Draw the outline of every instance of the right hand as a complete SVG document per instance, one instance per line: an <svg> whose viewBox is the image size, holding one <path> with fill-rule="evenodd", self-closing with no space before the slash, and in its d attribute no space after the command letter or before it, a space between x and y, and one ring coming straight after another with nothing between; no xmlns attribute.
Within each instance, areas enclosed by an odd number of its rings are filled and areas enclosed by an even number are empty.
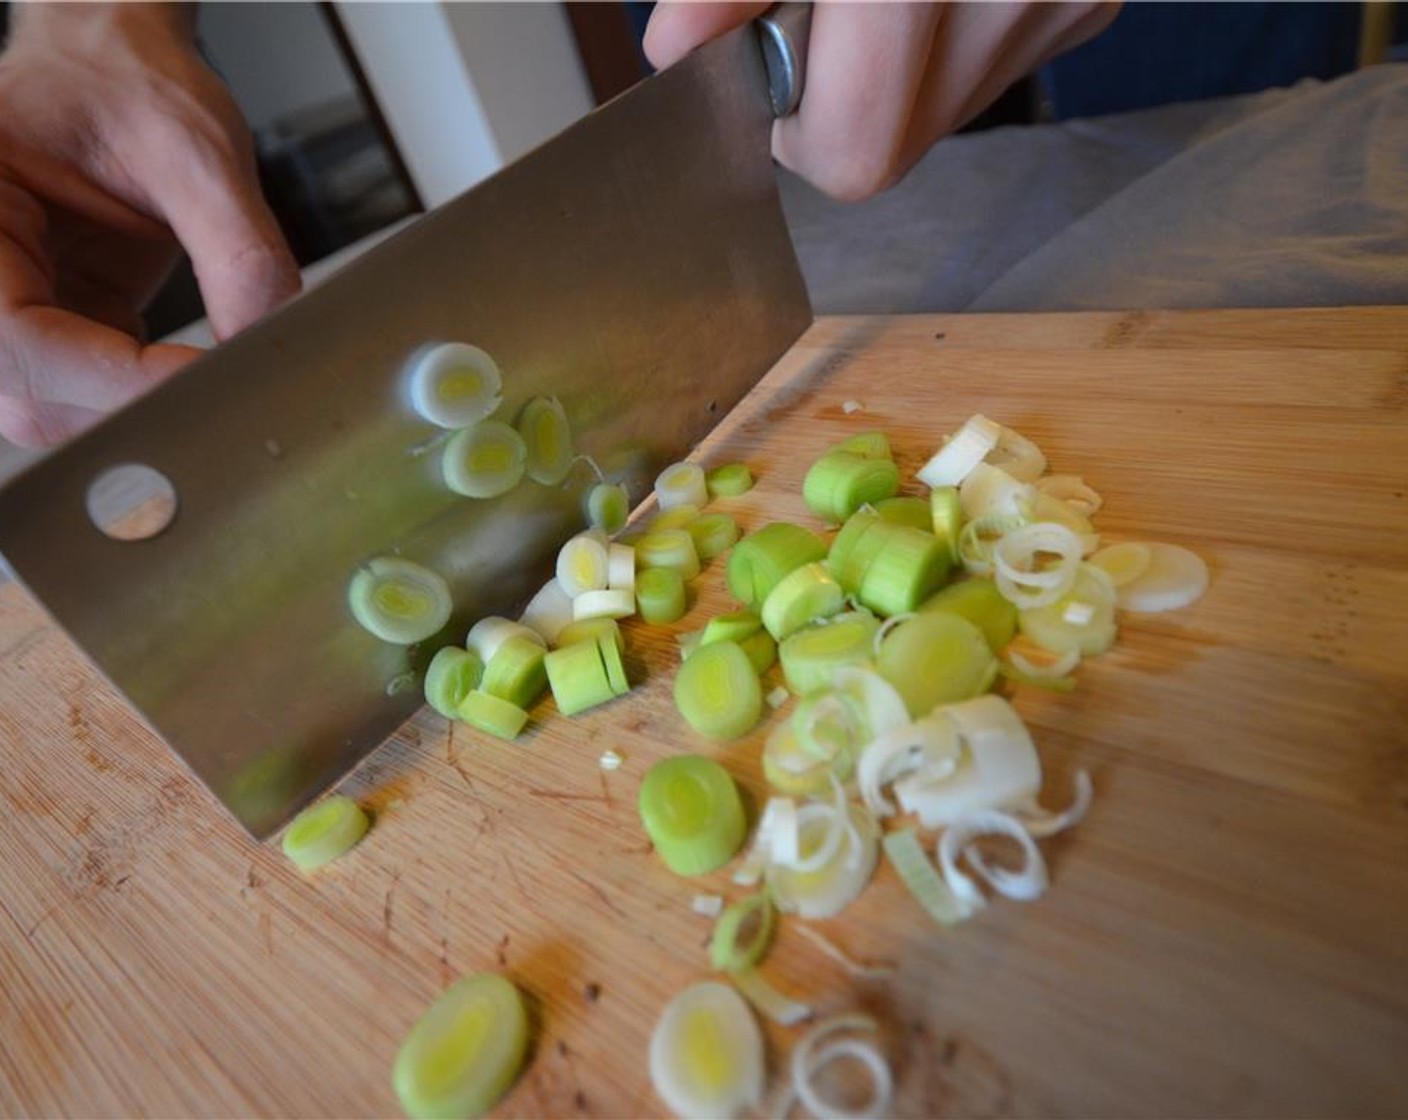
<svg viewBox="0 0 1408 1120"><path fill-rule="evenodd" d="M161 3L67 4L13 4L11 42L0 60L0 435L23 446L48 446L69 437L170 374L201 352L188 346L143 345L141 312L185 248L190 255L214 334L223 340L298 292L298 268L259 188L251 138L231 96L193 49L193 7Z"/></svg>

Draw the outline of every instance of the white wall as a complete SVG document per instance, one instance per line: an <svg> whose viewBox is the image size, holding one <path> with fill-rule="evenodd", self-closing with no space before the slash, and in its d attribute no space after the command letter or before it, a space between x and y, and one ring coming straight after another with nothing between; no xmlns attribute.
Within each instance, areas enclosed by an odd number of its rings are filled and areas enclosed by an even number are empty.
<svg viewBox="0 0 1408 1120"><path fill-rule="evenodd" d="M307 0L292 2L225 3L211 1L199 5L199 26L203 44L215 66L230 87L253 129L265 127L282 114L357 95L356 86L322 14Z"/></svg>
<svg viewBox="0 0 1408 1120"><path fill-rule="evenodd" d="M589 111L594 104L565 12L558 3L459 3L428 0L406 3L336 1L337 10L421 197L429 208L438 205L490 175Z"/></svg>

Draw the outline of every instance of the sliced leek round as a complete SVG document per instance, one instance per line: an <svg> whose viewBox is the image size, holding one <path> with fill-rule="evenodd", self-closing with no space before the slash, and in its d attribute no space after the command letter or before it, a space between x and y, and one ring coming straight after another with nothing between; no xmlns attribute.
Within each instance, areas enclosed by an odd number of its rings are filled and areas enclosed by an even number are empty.
<svg viewBox="0 0 1408 1120"><path fill-rule="evenodd" d="M502 375L493 358L481 348L463 343L444 343L415 355L409 375L409 389L412 406L423 418L440 427L448 429L468 428L491 415L501 402Z"/></svg>
<svg viewBox="0 0 1408 1120"><path fill-rule="evenodd" d="M282 841L283 853L303 871L312 871L341 856L359 842L369 827L368 816L355 802L343 795L332 795L297 814L286 830Z"/></svg>
<svg viewBox="0 0 1408 1120"><path fill-rule="evenodd" d="M586 591L604 589L608 586L609 572L609 545L592 530L573 537L566 542L559 551L556 564L556 578L564 593L571 599Z"/></svg>
<svg viewBox="0 0 1408 1120"><path fill-rule="evenodd" d="M450 489L467 497L485 499L501 496L518 485L525 473L527 452L522 438L514 428L497 421L485 421L457 433L446 446L442 461L444 480Z"/></svg>
<svg viewBox="0 0 1408 1120"><path fill-rule="evenodd" d="M658 1096L673 1113L682 1118L733 1118L760 1105L764 1088L764 1053L762 1035L746 1002L727 984L707 981L682 991L666 1006L651 1036L649 1059L651 1082Z"/></svg>
<svg viewBox="0 0 1408 1120"><path fill-rule="evenodd" d="M565 410L556 397L537 397L528 402L518 420L517 429L525 446L525 472L529 478L544 485L555 486L562 482L570 472L574 458L571 430Z"/></svg>
<svg viewBox="0 0 1408 1120"><path fill-rule="evenodd" d="M523 1064L529 1042L529 1021L522 995L510 981L495 973L480 973L463 978L446 989L414 1024L397 1054L393 1070L393 1085L403 1108L413 1120L451 1117L468 1118L481 1116L499 1102L516 1079Z"/></svg>
<svg viewBox="0 0 1408 1120"><path fill-rule="evenodd" d="M1206 561L1188 549L1165 543L1149 543L1148 547L1150 554L1149 564L1140 575L1117 589L1117 601L1120 608L1139 613L1152 613L1182 608L1196 601L1208 588L1210 577Z"/></svg>
<svg viewBox="0 0 1408 1120"><path fill-rule="evenodd" d="M667 467L658 477L655 484L655 492L660 510L667 510L686 504L701 508L707 504L709 495L704 470L696 463L680 462Z"/></svg>
<svg viewBox="0 0 1408 1120"><path fill-rule="evenodd" d="M449 621L453 604L448 586L441 576L420 564L398 557L380 557L370 561L353 576L348 589L348 602L352 615L361 626L380 639L392 644L411 645L420 642L439 632Z"/></svg>

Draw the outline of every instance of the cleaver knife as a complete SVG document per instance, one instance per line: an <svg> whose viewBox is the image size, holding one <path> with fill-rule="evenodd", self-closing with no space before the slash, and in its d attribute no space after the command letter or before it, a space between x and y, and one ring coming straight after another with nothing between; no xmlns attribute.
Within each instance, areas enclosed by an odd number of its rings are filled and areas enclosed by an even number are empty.
<svg viewBox="0 0 1408 1120"><path fill-rule="evenodd" d="M557 396L571 423L576 448L639 501L663 466L684 457L810 325L812 313L780 207L769 146L773 118L791 111L800 93L809 10L786 4L753 26L737 29L606 104L548 143L375 248L332 279L216 349L18 477L0 492L0 551L9 568L149 724L255 837L266 837L386 739L421 703L421 673L438 647L461 642L473 619L516 610L550 575L556 548L583 525L583 494L596 477L580 468L559 488L526 481L499 499L475 501L447 490L439 461L448 436L410 409L404 383L408 360L432 341L466 341L489 351L504 372L503 400L494 417L511 422L532 397ZM433 568L448 580L457 609L442 633L412 648L383 643L356 624L347 605L348 582L362 564L396 554ZM170 485L168 516L113 536L100 529L90 506L107 481L134 465L152 470Z"/></svg>

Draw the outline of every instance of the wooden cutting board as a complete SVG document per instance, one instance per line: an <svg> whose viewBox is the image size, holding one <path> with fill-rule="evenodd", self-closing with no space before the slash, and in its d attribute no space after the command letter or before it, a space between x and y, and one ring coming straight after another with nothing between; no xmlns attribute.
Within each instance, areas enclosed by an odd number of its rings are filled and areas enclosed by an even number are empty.
<svg viewBox="0 0 1408 1120"><path fill-rule="evenodd" d="M1047 803L1065 804L1076 769L1092 771L1097 799L1086 822L1045 846L1054 884L1036 904L1001 901L956 930L933 927L886 866L856 906L817 928L857 960L894 966L891 980L856 980L786 921L764 974L825 1012L862 1008L880 1017L904 1115L1383 1116L1408 1114L1408 309L827 319L817 324L700 452L707 463L746 458L760 479L753 493L725 504L747 525L806 516L798 494L805 467L830 442L867 427L889 432L908 478L945 432L979 409L1038 440L1056 470L1082 473L1107 499L1097 522L1109 539L1164 539L1196 547L1214 570L1211 592L1188 611L1127 619L1115 651L1082 667L1075 694L1016 693L1045 761ZM714 754L759 798L759 733L721 749L694 739L671 706L675 630L696 627L727 604L718 563L696 583L697 603L676 629L627 626L632 695L576 720L544 716L518 743L498 743L423 711L344 785L377 815L373 832L348 858L309 879L244 835L14 585L0 592L0 1114L384 1115L396 1112L388 1070L403 1033L442 987L464 972L499 968L529 993L537 1025L532 1062L499 1113L631 1117L662 1112L646 1077L647 1036L670 995L709 974L702 947L711 925L689 909L696 891L740 892L722 875L692 883L666 873L644 842L633 804L641 775L656 758L687 749ZM776 1074L797 1031L769 1030L770 1065ZM607 747L627 758L615 774L597 766Z"/></svg>

